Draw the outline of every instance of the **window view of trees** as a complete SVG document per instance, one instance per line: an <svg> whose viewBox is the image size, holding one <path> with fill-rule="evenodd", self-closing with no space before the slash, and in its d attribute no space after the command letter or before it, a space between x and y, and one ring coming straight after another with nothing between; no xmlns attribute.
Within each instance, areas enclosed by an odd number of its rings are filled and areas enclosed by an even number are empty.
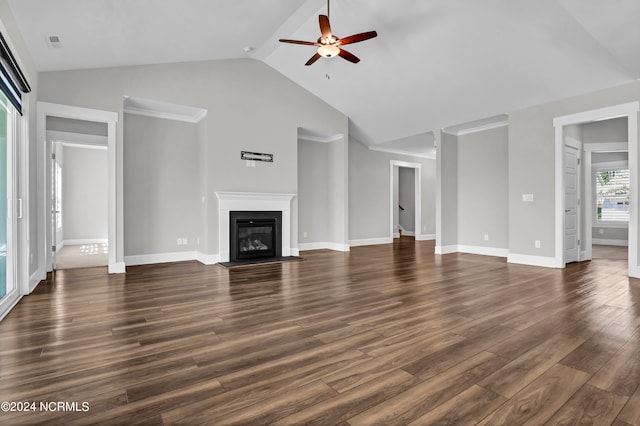
<svg viewBox="0 0 640 426"><path fill-rule="evenodd" d="M603 170L596 173L596 192L597 214L596 216L598 221L608 221L623 222L629 220L629 186L630 182L628 169L614 169L612 170Z"/></svg>

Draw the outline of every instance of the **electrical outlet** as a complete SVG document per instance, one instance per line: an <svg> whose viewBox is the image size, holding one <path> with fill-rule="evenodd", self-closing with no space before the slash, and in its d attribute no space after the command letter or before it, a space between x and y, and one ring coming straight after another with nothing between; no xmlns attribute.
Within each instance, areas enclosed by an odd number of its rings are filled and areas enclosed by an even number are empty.
<svg viewBox="0 0 640 426"><path fill-rule="evenodd" d="M484 241L489 241L489 236L488 234L484 234Z"/></svg>
<svg viewBox="0 0 640 426"><path fill-rule="evenodd" d="M185 236L183 239L183 245L187 245L188 244L188 240Z"/></svg>
<svg viewBox="0 0 640 426"><path fill-rule="evenodd" d="M535 240L534 243L534 247L537 248L541 248L541 244L540 240Z"/></svg>
<svg viewBox="0 0 640 426"><path fill-rule="evenodd" d="M306 231L304 232L303 233L303 238L307 238L308 235Z"/></svg>
<svg viewBox="0 0 640 426"><path fill-rule="evenodd" d="M181 238L177 238L177 244L178 246L182 245L182 240Z"/></svg>
<svg viewBox="0 0 640 426"><path fill-rule="evenodd" d="M599 229L599 233L600 235L604 234L604 229L600 228Z"/></svg>

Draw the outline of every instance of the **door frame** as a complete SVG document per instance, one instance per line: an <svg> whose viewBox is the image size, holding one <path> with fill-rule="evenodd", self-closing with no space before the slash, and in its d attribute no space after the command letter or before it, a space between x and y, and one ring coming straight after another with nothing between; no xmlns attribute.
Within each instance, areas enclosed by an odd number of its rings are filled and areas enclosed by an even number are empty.
<svg viewBox="0 0 640 426"><path fill-rule="evenodd" d="M564 210L565 206L564 199L564 127L569 125L585 123L626 116L628 120L628 145L630 178L632 182L638 182L638 112L640 112L640 101L637 101L553 118L553 123L555 130L555 247L554 266L558 268L564 268ZM638 256L638 185L632 185L630 190L629 251L628 272L629 276L640 278L640 266Z"/></svg>
<svg viewBox="0 0 640 426"><path fill-rule="evenodd" d="M51 210L52 205L51 192L52 185L51 162L52 142L47 140L46 133L46 120L48 116L105 123L107 124L108 178L108 273L121 273L125 272L124 262L117 263L117 250L118 245L116 222L116 126L118 119L118 113L114 112L45 102L37 102L37 111L38 169L39 173L38 186L38 239L40 243L38 253L38 269L40 278L44 279L51 270L52 255L51 248L54 238L52 234L52 226L53 216Z"/></svg>
<svg viewBox="0 0 640 426"><path fill-rule="evenodd" d="M414 172L415 186L414 184L415 193L414 197L415 207L415 240L418 241L422 239L421 203L421 170L422 164L394 160L390 160L390 194L389 211L390 215L389 222L389 233L390 241L393 241L394 233L393 213L395 208L394 197L394 188L395 184L394 173L394 167L414 168Z"/></svg>

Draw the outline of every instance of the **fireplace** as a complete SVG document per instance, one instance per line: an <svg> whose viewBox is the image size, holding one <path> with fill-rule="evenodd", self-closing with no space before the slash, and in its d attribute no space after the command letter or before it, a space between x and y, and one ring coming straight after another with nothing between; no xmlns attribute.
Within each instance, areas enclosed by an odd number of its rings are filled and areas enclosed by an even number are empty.
<svg viewBox="0 0 640 426"><path fill-rule="evenodd" d="M253 212L280 212L281 235L277 249L281 250L281 257L297 256L297 250L292 249L291 244L292 219L291 214L291 201L296 194L270 193L228 192L215 192L218 202L218 239L219 256L218 263L229 263L231 259L230 247L231 241L230 213L234 211Z"/></svg>
<svg viewBox="0 0 640 426"><path fill-rule="evenodd" d="M282 256L282 211L229 211L229 262L240 262L248 260L260 259L279 258Z"/></svg>

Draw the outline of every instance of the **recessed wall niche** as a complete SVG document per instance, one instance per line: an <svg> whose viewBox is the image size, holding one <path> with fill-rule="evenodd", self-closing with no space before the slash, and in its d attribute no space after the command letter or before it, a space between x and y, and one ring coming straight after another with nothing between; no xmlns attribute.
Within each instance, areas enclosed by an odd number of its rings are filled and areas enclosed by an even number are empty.
<svg viewBox="0 0 640 426"><path fill-rule="evenodd" d="M124 117L123 124L124 141L123 145L124 209L124 232L126 236L124 247L125 262L129 265L191 259L193 253L198 252L202 242L205 205L201 202L205 185L205 158L206 130L204 118L207 110L155 100L125 97L123 104ZM165 259L168 253L172 255L172 259Z"/></svg>

